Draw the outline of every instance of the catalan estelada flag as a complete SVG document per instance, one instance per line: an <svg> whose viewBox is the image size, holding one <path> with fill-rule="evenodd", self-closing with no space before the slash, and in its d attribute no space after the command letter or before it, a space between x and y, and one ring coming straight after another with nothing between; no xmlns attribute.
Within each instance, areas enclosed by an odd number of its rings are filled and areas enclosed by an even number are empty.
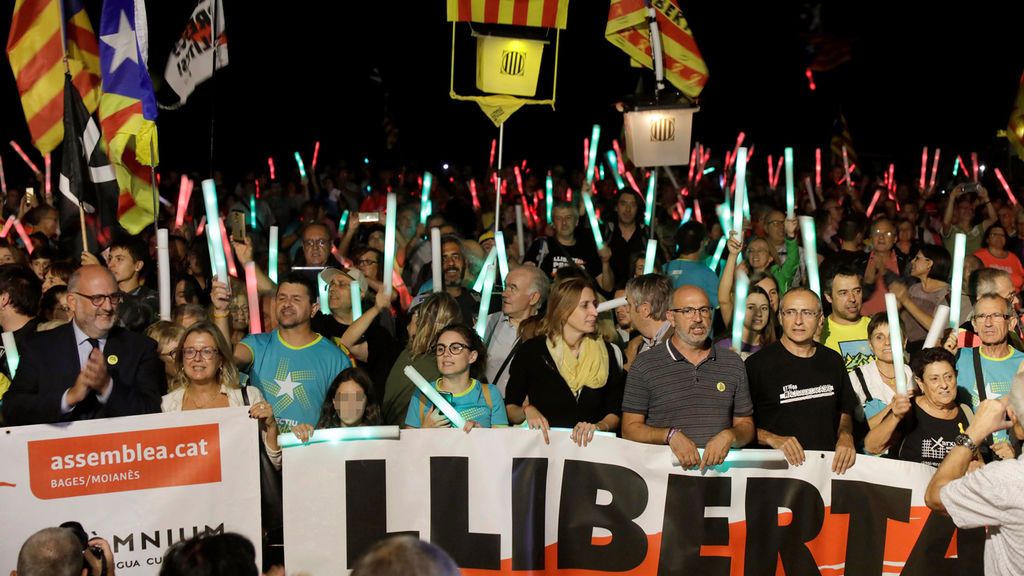
<svg viewBox="0 0 1024 576"><path fill-rule="evenodd" d="M7 45L7 52L21 97L22 105L34 145L43 155L51 151L63 140L64 70L60 0L16 0ZM64 0L64 12L66 16L68 68L74 85L83 96L83 100L90 113L96 110L99 98L100 76L96 37L81 0Z"/></svg>
<svg viewBox="0 0 1024 576"><path fill-rule="evenodd" d="M157 165L157 105L146 63L146 50L138 35L145 37L145 8L142 0L104 0L100 25L100 56L103 92L99 107L101 129L108 146L109 159L116 169L119 190L118 218L122 227L132 234L136 234L153 222L155 209L149 166Z"/></svg>
<svg viewBox="0 0 1024 576"><path fill-rule="evenodd" d="M566 29L568 0L447 0L447 21L471 22Z"/></svg>
<svg viewBox="0 0 1024 576"><path fill-rule="evenodd" d="M1024 160L1024 75L1022 75L1019 88L1008 124L1007 135L1008 140L1011 151L1017 155L1022 160Z"/></svg>
<svg viewBox="0 0 1024 576"><path fill-rule="evenodd" d="M665 78L688 97L693 98L699 95L708 80L708 70L686 21L675 0L653 0L661 35ZM605 36L610 42L628 54L635 63L650 69L654 69L649 26L647 20L648 12L643 0L611 0Z"/></svg>

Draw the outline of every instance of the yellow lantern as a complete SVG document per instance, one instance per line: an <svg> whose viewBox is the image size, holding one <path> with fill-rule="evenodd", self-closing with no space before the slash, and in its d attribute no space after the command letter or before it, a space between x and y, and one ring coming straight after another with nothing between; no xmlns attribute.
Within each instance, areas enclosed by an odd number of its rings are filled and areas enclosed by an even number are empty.
<svg viewBox="0 0 1024 576"><path fill-rule="evenodd" d="M485 35L477 35L477 46L476 88L484 92L529 97L535 96L545 41Z"/></svg>
<svg viewBox="0 0 1024 576"><path fill-rule="evenodd" d="M693 116L700 108L683 105L672 106L640 107L633 111L625 112L624 119L627 151L634 164L641 167L683 165L689 163Z"/></svg>

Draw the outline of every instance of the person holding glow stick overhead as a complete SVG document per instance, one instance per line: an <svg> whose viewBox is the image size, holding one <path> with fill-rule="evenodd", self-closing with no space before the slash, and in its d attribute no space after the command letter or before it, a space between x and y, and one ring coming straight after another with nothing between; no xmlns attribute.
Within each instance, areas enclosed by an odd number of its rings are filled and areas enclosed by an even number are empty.
<svg viewBox="0 0 1024 576"><path fill-rule="evenodd" d="M552 279L559 268L570 266L574 266L584 269L603 291L611 293L615 286L615 277L611 265L612 251L607 245L598 250L589 235L585 234L577 239L576 232L581 214L575 204L557 201L552 210L552 218L555 236L537 239L530 247L524 258L524 262L533 262Z"/></svg>
<svg viewBox="0 0 1024 576"><path fill-rule="evenodd" d="M431 384L444 400L454 407L466 421L464 429L467 433L474 427L494 428L508 426L508 421L501 395L496 385L481 383L475 376L482 375L482 368L485 363L486 349L476 332L463 324L452 324L441 329L433 348L440 377ZM405 425L412 428L443 428L452 426L451 421L418 390L413 393L408 409Z"/></svg>

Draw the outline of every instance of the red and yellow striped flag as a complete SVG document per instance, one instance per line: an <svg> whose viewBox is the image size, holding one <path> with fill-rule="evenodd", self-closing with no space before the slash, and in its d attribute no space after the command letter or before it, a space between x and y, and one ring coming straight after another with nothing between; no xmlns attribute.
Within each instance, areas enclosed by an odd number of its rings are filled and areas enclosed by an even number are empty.
<svg viewBox="0 0 1024 576"><path fill-rule="evenodd" d="M35 147L43 154L51 152L63 140L63 116L64 70L62 46L61 5L59 0L16 0L7 46L7 53L17 84L26 118ZM100 84L97 41L90 22L80 0L68 0L66 4L68 65L74 84L81 94L88 110L94 112L98 104Z"/></svg>
<svg viewBox="0 0 1024 576"><path fill-rule="evenodd" d="M688 97L693 98L700 94L708 78L708 70L686 21L674 0L653 0L661 35L666 79ZM650 40L650 31L647 21L647 9L642 0L611 0L605 37L613 44L628 54L634 62L653 70Z"/></svg>
<svg viewBox="0 0 1024 576"><path fill-rule="evenodd" d="M471 22L566 29L568 0L447 0L447 21Z"/></svg>
<svg viewBox="0 0 1024 576"><path fill-rule="evenodd" d="M1021 160L1024 160L1024 75L1022 75L1020 85L1010 117L1007 132L1007 136L1010 148Z"/></svg>

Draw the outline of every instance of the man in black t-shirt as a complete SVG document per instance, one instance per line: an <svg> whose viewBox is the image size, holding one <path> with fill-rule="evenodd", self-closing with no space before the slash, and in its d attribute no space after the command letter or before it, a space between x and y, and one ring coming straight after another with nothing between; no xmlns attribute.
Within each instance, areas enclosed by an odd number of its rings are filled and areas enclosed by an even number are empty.
<svg viewBox="0 0 1024 576"><path fill-rule="evenodd" d="M856 401L842 358L834 351L814 341L814 335L823 322L821 303L816 294L805 288L794 288L787 292L780 303L779 314L784 333L779 341L764 347L747 360L746 366L757 431L757 441L762 445L781 450L791 465L798 465L804 462L804 450L835 450L832 470L840 475L854 464L856 453L852 431L852 415Z"/></svg>
<svg viewBox="0 0 1024 576"><path fill-rule="evenodd" d="M597 249L591 236L584 234L577 238L576 231L580 216L577 208L572 203L558 202L552 207L552 222L556 232L556 236L541 238L534 242L527 251L523 262L532 262L552 278L559 268L577 266L584 269L595 281L600 289L610 293L614 290L615 278L610 263L612 252L608 246Z"/></svg>

